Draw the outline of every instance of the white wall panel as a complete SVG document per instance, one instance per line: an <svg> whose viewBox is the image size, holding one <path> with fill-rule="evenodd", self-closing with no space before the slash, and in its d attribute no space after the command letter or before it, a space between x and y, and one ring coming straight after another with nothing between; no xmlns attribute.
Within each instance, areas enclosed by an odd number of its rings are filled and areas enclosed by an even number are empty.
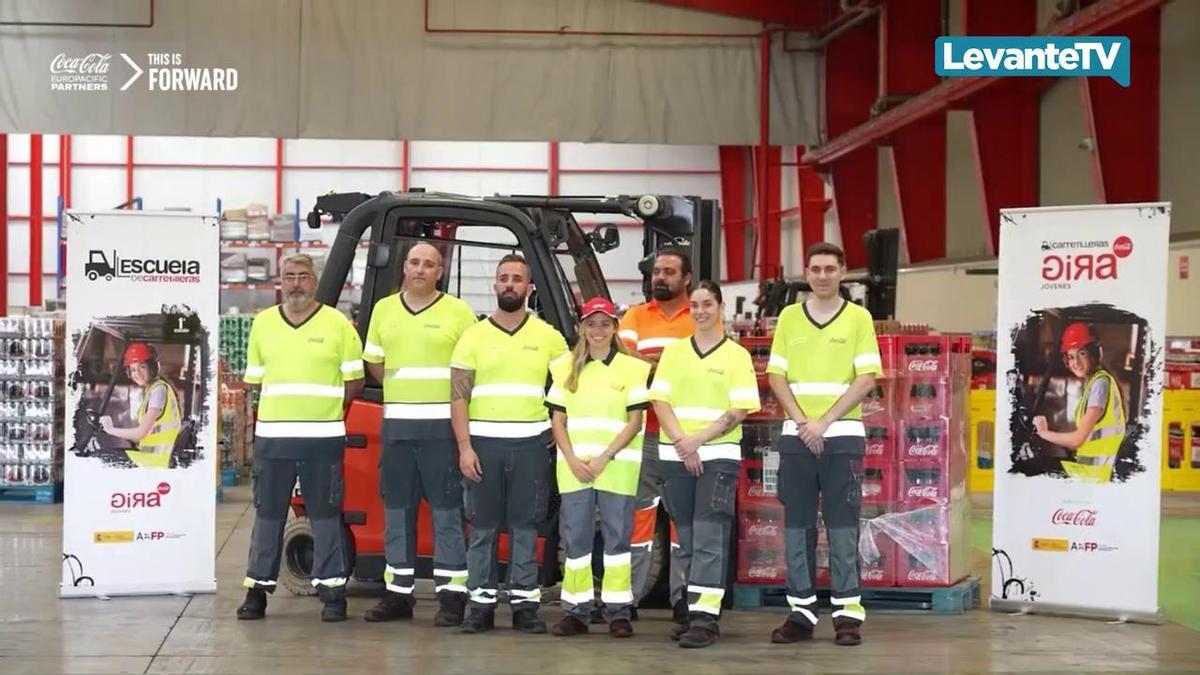
<svg viewBox="0 0 1200 675"><path fill-rule="evenodd" d="M124 168L96 167L76 167L72 169L71 201L73 208L79 210L92 210L111 209L125 201L125 182L126 176ZM74 156L74 140L71 148ZM57 194L57 183L54 190Z"/></svg>
<svg viewBox="0 0 1200 675"><path fill-rule="evenodd" d="M30 157L30 145L29 134L21 134L13 133L8 135L8 159L10 163L28 162ZM43 134L43 163L57 163L59 148L59 136L54 134Z"/></svg>
<svg viewBox="0 0 1200 675"><path fill-rule="evenodd" d="M679 195L692 195L709 198L720 198L720 175L634 174L565 174L560 177L560 193L566 195L576 194L603 195L608 196L652 194Z"/></svg>
<svg viewBox="0 0 1200 675"><path fill-rule="evenodd" d="M136 168L134 175L134 195L143 197L144 209L189 208L197 212L213 212L216 208L216 199L221 198L224 208L238 208L250 203L266 204L272 210L274 206L274 175L272 171L261 169L237 169L233 170L154 168Z"/></svg>
<svg viewBox="0 0 1200 675"><path fill-rule="evenodd" d="M74 135L71 140L71 153L73 162L125 162L126 140L125 136L109 135Z"/></svg>
<svg viewBox="0 0 1200 675"><path fill-rule="evenodd" d="M28 166L14 166L10 165L8 171L8 215L28 215L30 211L30 171ZM43 165L42 192L42 209L43 215L49 214L52 218L57 213L58 185L58 168Z"/></svg>
<svg viewBox="0 0 1200 675"><path fill-rule="evenodd" d="M548 144L543 142L465 142L413 141L410 147L410 159L414 167L474 167L497 168L548 168L549 154Z"/></svg>
<svg viewBox="0 0 1200 675"><path fill-rule="evenodd" d="M367 140L301 139L287 139L284 145L284 164L289 165L346 165L369 166L400 166L402 162L402 143L398 141Z"/></svg>
<svg viewBox="0 0 1200 675"><path fill-rule="evenodd" d="M616 144L598 143L572 143L560 143L560 167L564 169L660 169L683 170L719 170L719 165L717 146Z"/></svg>
<svg viewBox="0 0 1200 675"><path fill-rule="evenodd" d="M410 176L410 186L424 188L428 191L446 192L474 196L490 196L494 194L532 194L545 195L548 190L548 179L544 173L475 172L413 171Z"/></svg>
<svg viewBox="0 0 1200 675"><path fill-rule="evenodd" d="M211 138L158 136L140 136L134 139L134 162L183 164L260 165L274 165L276 142L271 138L235 138L215 137Z"/></svg>
<svg viewBox="0 0 1200 675"><path fill-rule="evenodd" d="M385 190L398 191L401 186L401 175L399 171L385 170L360 170L334 169L306 170L288 170L284 172L283 208L285 212L291 212L294 208L294 199L300 199L302 212L306 213L310 210L318 196L332 191L339 192L362 192L373 195Z"/></svg>
<svg viewBox="0 0 1200 675"><path fill-rule="evenodd" d="M29 269L29 249L30 233L28 224L24 222L16 223L9 223L9 231L7 259L8 271L16 273L27 273ZM42 230L43 234L43 249L42 260L43 272L50 273L55 273L57 269L56 254L57 221L55 217L51 216L43 222Z"/></svg>

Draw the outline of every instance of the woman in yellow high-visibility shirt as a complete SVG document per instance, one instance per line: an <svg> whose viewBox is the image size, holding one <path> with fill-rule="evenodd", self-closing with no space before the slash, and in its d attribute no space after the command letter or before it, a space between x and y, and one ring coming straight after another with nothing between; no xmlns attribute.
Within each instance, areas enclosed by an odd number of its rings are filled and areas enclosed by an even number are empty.
<svg viewBox="0 0 1200 675"><path fill-rule="evenodd" d="M137 449L125 450L127 457L138 466L148 468L168 468L175 441L181 430L181 411L174 388L165 380L160 377L158 356L153 347L146 343L136 342L130 344L124 352L123 363L129 378L142 390L141 403L133 416L137 423L136 427L116 428L109 417L101 417L101 427L105 433L138 445Z"/></svg>
<svg viewBox="0 0 1200 675"><path fill-rule="evenodd" d="M592 557L597 508L604 545L604 568L601 596L611 637L632 637L631 610L633 600L631 544L634 505L639 481L644 410L650 405L646 386L650 364L629 354L617 337L617 316L611 301L597 296L583 305L578 341L570 357L557 360L551 367L553 383L545 403L551 411L552 431L558 448L557 477L561 500L559 522L567 553L561 598L566 614L551 630L556 635L566 637L587 632L594 600Z"/></svg>
<svg viewBox="0 0 1200 675"><path fill-rule="evenodd" d="M1061 338L1061 354L1071 374L1082 382L1081 396L1073 414L1074 431L1053 431L1049 429L1046 417L1038 415L1032 419L1038 437L1075 453L1073 460L1063 460L1062 466L1069 476L1083 482L1106 483L1111 480L1116 458L1126 432L1126 413L1118 381L1109 371L1102 367L1099 340L1093 329L1084 323L1076 322L1066 327Z"/></svg>

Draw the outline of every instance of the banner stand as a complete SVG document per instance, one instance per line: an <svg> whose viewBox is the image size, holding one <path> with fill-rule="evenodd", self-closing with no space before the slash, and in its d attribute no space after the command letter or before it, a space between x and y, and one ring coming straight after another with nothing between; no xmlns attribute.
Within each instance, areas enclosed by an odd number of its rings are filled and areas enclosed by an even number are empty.
<svg viewBox="0 0 1200 675"><path fill-rule="evenodd" d="M119 210L88 213L69 211L62 214L68 239L65 368L67 385L65 406L63 542L61 598L215 593L215 504L213 486L217 463L217 339L219 315L219 219L215 216L186 213Z"/></svg>
<svg viewBox="0 0 1200 675"><path fill-rule="evenodd" d="M996 436L991 608L997 610L1161 623L1158 595L1165 329L1170 207L1167 203L1094 205L1002 210L998 283Z"/></svg>

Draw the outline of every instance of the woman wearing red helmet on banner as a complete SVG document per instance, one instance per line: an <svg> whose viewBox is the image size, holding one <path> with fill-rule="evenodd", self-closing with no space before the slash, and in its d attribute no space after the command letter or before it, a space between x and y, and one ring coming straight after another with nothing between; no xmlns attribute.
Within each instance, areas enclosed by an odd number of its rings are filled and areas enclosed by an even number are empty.
<svg viewBox="0 0 1200 675"><path fill-rule="evenodd" d="M110 417L101 417L101 426L105 433L137 444L138 448L125 451L130 460L139 467L152 468L169 468L171 455L181 428L181 413L178 399L173 387L161 377L158 356L154 348L147 343L133 342L124 351L123 364L127 374L134 384L141 388L141 400L134 417L138 426L129 428L115 428Z"/></svg>
<svg viewBox="0 0 1200 675"><path fill-rule="evenodd" d="M1126 412L1118 380L1102 366L1099 339L1093 328L1083 322L1075 322L1067 326L1062 335L1060 352L1069 372L1083 384L1079 400L1073 412L1074 431L1050 431L1046 416L1037 416L1032 420L1037 433L1044 440L1075 452L1073 460L1063 460L1062 466L1069 476L1083 482L1110 483L1116 458L1126 432Z"/></svg>

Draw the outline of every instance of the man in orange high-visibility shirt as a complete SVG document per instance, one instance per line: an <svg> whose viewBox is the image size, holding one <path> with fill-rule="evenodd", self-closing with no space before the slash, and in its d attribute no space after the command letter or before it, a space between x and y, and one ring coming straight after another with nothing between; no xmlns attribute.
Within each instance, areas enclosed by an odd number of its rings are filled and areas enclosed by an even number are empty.
<svg viewBox="0 0 1200 675"><path fill-rule="evenodd" d="M685 249L672 247L661 250L656 257L652 275L652 301L629 308L620 323L619 338L632 350L656 364L664 346L678 340L690 338L695 330L690 313L688 293L692 278L691 256ZM661 494L658 466L659 425L651 409L647 414L639 488L636 498L632 542L632 586L636 604L650 592L654 537ZM687 609L684 591L686 585L688 561L680 559L674 530L672 526L669 573L670 596L677 624L687 627Z"/></svg>

